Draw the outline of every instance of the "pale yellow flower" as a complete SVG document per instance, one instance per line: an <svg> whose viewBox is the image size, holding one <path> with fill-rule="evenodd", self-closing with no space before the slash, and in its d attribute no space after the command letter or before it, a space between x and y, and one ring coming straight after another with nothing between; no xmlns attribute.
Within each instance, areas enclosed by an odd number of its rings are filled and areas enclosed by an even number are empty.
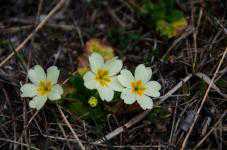
<svg viewBox="0 0 227 150"><path fill-rule="evenodd" d="M110 101L113 99L114 95L114 91L121 91L122 89L122 87L117 79L117 76L116 76L120 71L122 67L122 61L116 58L116 57L106 62L105 63L103 58L100 54L96 53L93 53L89 58L89 60L91 71L89 71L85 74L83 78L84 80L84 85L89 89L97 89L101 99L103 100Z"/></svg>
<svg viewBox="0 0 227 150"><path fill-rule="evenodd" d="M122 90L121 97L127 105L128 104L132 104L137 101L137 102L144 110L147 109L152 109L153 107L153 100L149 97L159 97L160 95L159 89L160 90L161 89L161 85L156 81L150 81L152 75L152 71L151 68L147 67L146 68L143 64L136 66L135 74L135 78L129 70L125 69L121 71L120 75L118 75L118 79L119 81L125 88Z"/></svg>
<svg viewBox="0 0 227 150"><path fill-rule="evenodd" d="M47 76L46 74L42 67L38 65L37 65L33 67L35 68L29 70L28 73L28 77L32 83L24 84L21 88L21 93L22 91L21 97L29 97L34 98L29 102L29 106L32 108L36 108L37 110L41 109L47 100L48 99L50 99L52 101L60 99L62 94L63 94L63 90L62 88L57 82L59 75L60 72L56 66L52 66L47 69Z"/></svg>

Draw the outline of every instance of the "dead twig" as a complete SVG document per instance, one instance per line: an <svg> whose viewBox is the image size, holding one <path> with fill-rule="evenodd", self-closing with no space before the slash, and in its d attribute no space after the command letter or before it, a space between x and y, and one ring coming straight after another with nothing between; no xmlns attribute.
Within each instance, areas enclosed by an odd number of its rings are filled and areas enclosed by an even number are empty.
<svg viewBox="0 0 227 150"><path fill-rule="evenodd" d="M10 54L0 63L0 67L1 67L9 60L14 56L15 52L16 52L19 52L27 43L38 31L42 28L55 13L64 5L65 1L66 0L60 0L59 2L49 13L39 24L32 33L30 33L27 37L20 45L16 47L15 51Z"/></svg>
<svg viewBox="0 0 227 150"><path fill-rule="evenodd" d="M46 23L48 24L45 24L45 26L51 28L59 30L67 31L71 31L76 29L77 28L73 25L63 24L50 23ZM29 27L31 28L33 24L34 26L36 23L36 19L34 18L30 18L29 20L24 18L12 18L7 22L20 23L27 25L25 26L24 27L28 26L28 27L24 29L26 29ZM8 32L12 33L10 31L12 30L12 32L15 31L13 32L19 31L18 27L13 27L12 28L11 30L11 28L7 29L0 29L0 31L8 33L6 32ZM25 28L23 28L23 27L24 26L20 27L19 28L21 28L21 30L20 31ZM15 29L13 29L13 28L17 28Z"/></svg>
<svg viewBox="0 0 227 150"><path fill-rule="evenodd" d="M129 128L146 117L146 115L152 110L147 110L145 111L131 119L130 121L122 126L107 134L107 135L100 139L94 142L93 144L100 144L107 140L109 140L123 132L125 129ZM160 101L157 105L161 104L162 103L175 92L186 82L192 77L192 74L190 74L187 76L181 81L172 89L163 96Z"/></svg>
<svg viewBox="0 0 227 150"><path fill-rule="evenodd" d="M188 139L192 131L197 120L201 110L202 109L205 102L207 98L209 92L213 84L214 80L215 79L220 68L223 62L227 52L227 48L226 48L219 63L217 68L212 79L211 80L210 84L209 85L203 98L199 108L197 111L196 115L195 116L192 124L185 138L181 147L181 150L184 150Z"/></svg>
<svg viewBox="0 0 227 150"><path fill-rule="evenodd" d="M3 87L3 92L5 96L7 102L9 106L9 108L12 113L13 127L12 125L13 129L12 128L14 135L14 140L16 140L17 134L16 130L16 126L15 115L11 104L10 99L8 95L8 94L4 88ZM14 143L13 148L13 149L17 149L14 147L16 147L16 143Z"/></svg>
<svg viewBox="0 0 227 150"><path fill-rule="evenodd" d="M196 150L207 138L216 128L222 120L226 114L226 110L221 116L220 118L215 124L209 132L201 139L199 143L197 143L195 147L194 146L193 150Z"/></svg>
<svg viewBox="0 0 227 150"><path fill-rule="evenodd" d="M32 27L32 25L27 25L23 26L15 27L4 28L0 28L0 32L3 33L10 33L11 34L25 30L31 29Z"/></svg>
<svg viewBox="0 0 227 150"><path fill-rule="evenodd" d="M200 78L204 80L207 84L210 84L211 82L211 80L206 74L202 73L196 73L195 75ZM213 83L212 86L213 89L222 96L222 97L227 98L227 94L222 93L220 89L214 84L216 83Z"/></svg>
<svg viewBox="0 0 227 150"><path fill-rule="evenodd" d="M193 27L189 26L186 30L186 32L185 32L178 38L177 38L169 48L166 53L162 56L161 61L165 61L164 60L166 57L170 52L179 42L187 37L191 34L193 33Z"/></svg>
<svg viewBox="0 0 227 150"><path fill-rule="evenodd" d="M67 136L63 127L59 122L58 125L60 129L61 130L64 137L65 138L67 139ZM72 148L68 140L66 142L69 149L72 150Z"/></svg>
<svg viewBox="0 0 227 150"><path fill-rule="evenodd" d="M198 29L200 25L201 20L203 13L203 8L200 8L199 18L198 19L196 27L194 27L193 37L194 43L195 57L194 55L193 65L192 65L194 72L195 70L197 58L198 49L197 48L197 39ZM194 14L194 11L193 12Z"/></svg>
<svg viewBox="0 0 227 150"><path fill-rule="evenodd" d="M122 27L126 27L126 25L123 21L122 22L116 14L114 10L113 10L109 7L107 7L108 12L115 21Z"/></svg>
<svg viewBox="0 0 227 150"><path fill-rule="evenodd" d="M59 105L57 105L57 107L63 119L63 120L69 128L71 131L78 144L78 145L81 150L85 150L85 147L83 145L75 132L69 122L61 109Z"/></svg>
<svg viewBox="0 0 227 150"><path fill-rule="evenodd" d="M0 141L3 141L13 143L18 144L25 147L35 150L41 150L33 146L19 142L8 139L0 138Z"/></svg>

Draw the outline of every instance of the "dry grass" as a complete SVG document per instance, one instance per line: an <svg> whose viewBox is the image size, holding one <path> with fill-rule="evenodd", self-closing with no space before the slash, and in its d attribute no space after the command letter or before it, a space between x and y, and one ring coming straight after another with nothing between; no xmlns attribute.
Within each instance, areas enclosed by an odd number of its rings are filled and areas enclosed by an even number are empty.
<svg viewBox="0 0 227 150"><path fill-rule="evenodd" d="M186 30L178 36L170 39L163 38L152 28L148 27L131 6L134 0L98 1L93 2L61 0L50 1L42 0L31 2L10 0L0 6L3 10L0 16L0 89L0 149L84 149L133 149L223 149L227 146L226 134L227 83L226 34L226 10L220 13L221 1L214 5L211 12L202 4L206 2L196 2L178 3L179 7L184 11L189 23ZM106 120L106 126L101 136L94 135L95 125L83 120L76 114L64 108L52 104L48 104L38 112L27 107L28 99L20 97L20 91L21 81L26 82L26 71L35 64L40 64L46 68L51 65L56 65L62 70L61 81L66 85L69 77L68 73L75 71L78 66L77 58L84 52L84 42L95 37L107 41L116 49L116 55L123 59L126 66L131 69L141 63L152 66L155 76L162 85L162 97L156 100L156 108L160 107L169 113L164 120L158 115L152 121L149 114L155 110L141 111L135 113L125 112L121 114L111 114ZM139 35L139 38L129 38L134 35ZM114 35L110 36L111 31L114 31ZM45 19L38 19L43 17L45 13ZM69 119L70 115L74 120Z"/></svg>

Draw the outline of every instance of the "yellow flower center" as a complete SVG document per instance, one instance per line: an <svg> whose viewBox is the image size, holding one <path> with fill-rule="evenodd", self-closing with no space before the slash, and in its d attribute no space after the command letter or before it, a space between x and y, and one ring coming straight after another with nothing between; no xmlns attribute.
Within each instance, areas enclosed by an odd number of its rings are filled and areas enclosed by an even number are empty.
<svg viewBox="0 0 227 150"><path fill-rule="evenodd" d="M38 86L37 89L37 94L40 96L44 96L48 95L52 88L52 84L51 81L45 80L41 80L43 81L40 81Z"/></svg>
<svg viewBox="0 0 227 150"><path fill-rule="evenodd" d="M108 86L111 81L111 79L107 70L103 69L99 69L96 74L95 79L100 85L104 87Z"/></svg>
<svg viewBox="0 0 227 150"><path fill-rule="evenodd" d="M144 93L146 89L145 85L143 84L141 80L137 80L139 81L131 82L131 93L134 93L140 96L142 96Z"/></svg>

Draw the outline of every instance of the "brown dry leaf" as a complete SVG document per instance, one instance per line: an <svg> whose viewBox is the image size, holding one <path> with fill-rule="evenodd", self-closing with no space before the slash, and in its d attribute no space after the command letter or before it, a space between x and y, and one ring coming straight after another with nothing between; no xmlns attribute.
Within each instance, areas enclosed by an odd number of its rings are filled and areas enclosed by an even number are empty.
<svg viewBox="0 0 227 150"><path fill-rule="evenodd" d="M115 56L114 53L114 48L108 45L104 42L102 40L93 38L93 39L88 40L85 45L85 49L84 47L85 52L84 54L78 57L78 68L77 70L79 74L83 76L89 69L89 66L88 57L91 53L96 52L103 56L104 60L108 60L113 58Z"/></svg>
<svg viewBox="0 0 227 150"><path fill-rule="evenodd" d="M106 61L107 60L111 59L115 56L114 53L114 48L113 48L104 42L99 39L97 39L93 38L86 42L85 47L85 53L87 53L89 55L94 52L96 52L102 55Z"/></svg>

